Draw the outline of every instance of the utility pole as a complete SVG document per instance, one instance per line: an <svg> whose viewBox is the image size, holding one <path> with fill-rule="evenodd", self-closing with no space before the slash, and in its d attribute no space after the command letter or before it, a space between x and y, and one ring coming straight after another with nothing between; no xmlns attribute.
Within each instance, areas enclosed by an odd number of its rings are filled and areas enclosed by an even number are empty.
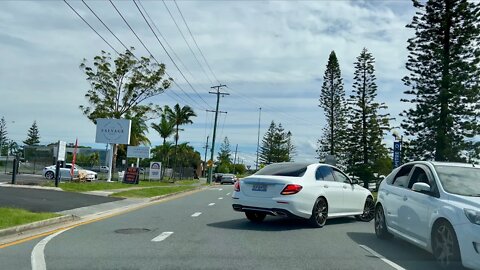
<svg viewBox="0 0 480 270"><path fill-rule="evenodd" d="M204 157L205 166L203 166L203 168L202 175L205 176L205 168L207 165L207 154L209 145L208 144L209 140L209 136L207 136L207 138L205 146L204 145L205 151L205 159Z"/></svg>
<svg viewBox="0 0 480 270"><path fill-rule="evenodd" d="M237 156L238 144L236 144L236 148L235 152L234 161L233 173L235 174L236 170L236 162Z"/></svg>
<svg viewBox="0 0 480 270"><path fill-rule="evenodd" d="M259 152L259 146L260 130L261 113L262 108L260 106L259 111L259 116L258 127L257 144L256 162L256 170L258 170L258 166Z"/></svg>
<svg viewBox="0 0 480 270"><path fill-rule="evenodd" d="M222 87L226 87L226 85L223 85L219 84L221 85L211 87L212 89L216 89L216 92L208 92L211 94L216 94L217 98L215 114L214 128L213 133L212 143L211 150L211 159L213 162L215 143L216 133L216 129L217 125L219 105L220 95L224 96L229 94L224 92L220 92L220 88ZM213 166L209 168L209 173L207 181L208 184L210 184L212 180L212 176Z"/></svg>

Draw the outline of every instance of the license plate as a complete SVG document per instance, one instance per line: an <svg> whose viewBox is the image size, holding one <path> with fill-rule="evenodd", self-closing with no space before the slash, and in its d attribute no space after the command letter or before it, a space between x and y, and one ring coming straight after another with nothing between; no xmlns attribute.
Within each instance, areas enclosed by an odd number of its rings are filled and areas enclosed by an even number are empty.
<svg viewBox="0 0 480 270"><path fill-rule="evenodd" d="M252 188L252 191L257 191L266 192L267 188L267 185L261 184L254 184Z"/></svg>

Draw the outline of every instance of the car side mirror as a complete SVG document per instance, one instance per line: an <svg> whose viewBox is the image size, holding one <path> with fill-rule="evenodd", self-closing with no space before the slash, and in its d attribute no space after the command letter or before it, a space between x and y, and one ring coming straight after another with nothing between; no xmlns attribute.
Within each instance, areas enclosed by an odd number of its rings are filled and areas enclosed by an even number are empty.
<svg viewBox="0 0 480 270"><path fill-rule="evenodd" d="M351 182L352 186L353 185L359 184L359 181L356 179L352 179Z"/></svg>
<svg viewBox="0 0 480 270"><path fill-rule="evenodd" d="M431 188L429 184L421 182L417 182L419 183L414 183L412 189L413 191L426 194L430 194L431 192Z"/></svg>

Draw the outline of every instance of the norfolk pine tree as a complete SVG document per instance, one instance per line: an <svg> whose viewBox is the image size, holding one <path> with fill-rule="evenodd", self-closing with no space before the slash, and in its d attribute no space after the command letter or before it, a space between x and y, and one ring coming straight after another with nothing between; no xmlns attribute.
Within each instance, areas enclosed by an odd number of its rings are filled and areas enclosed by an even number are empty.
<svg viewBox="0 0 480 270"><path fill-rule="evenodd" d="M349 112L348 119L349 123L348 132L348 166L347 171L363 180L366 187L369 181L373 179L373 172L377 171L376 165L380 164L379 160L386 158L388 152L385 146L382 142L384 133L389 130L389 114L380 114L380 110L388 109L386 104L376 102L377 88L374 64L375 60L371 53L365 47L354 63L355 67L353 89L353 93L350 97L348 112Z"/></svg>
<svg viewBox="0 0 480 270"><path fill-rule="evenodd" d="M34 145L38 145L40 141L38 126L37 125L35 120L32 125L29 129L28 131L27 138L25 141L23 141L24 144L30 146Z"/></svg>
<svg viewBox="0 0 480 270"><path fill-rule="evenodd" d="M406 130L406 135L411 138L412 152L412 158L445 161L459 161L466 160L461 156L475 145L471 139L479 134L480 98L480 4L465 0L429 0L424 4L419 1L412 1L417 12L412 21L407 27L415 30L415 36L408 40L409 57L406 64L409 74L403 80L408 89L405 93L410 98L401 100L414 105L409 109L400 114L405 117L402 123L402 128Z"/></svg>
<svg viewBox="0 0 480 270"><path fill-rule="evenodd" d="M319 101L320 101L320 106L324 111L325 116L327 123L323 131L322 137L318 142L317 154L320 161L324 161L327 155L334 155L339 163L344 165L345 161L346 129L347 129L346 120L346 110L345 93L339 65L335 52L333 50L330 54L324 75L322 88Z"/></svg>
<svg viewBox="0 0 480 270"><path fill-rule="evenodd" d="M4 117L3 116L0 120L0 156L4 153L3 149L6 148L8 149L7 144L7 140L8 140L7 136L8 132L7 131L6 122ZM6 151L5 152L6 154Z"/></svg>

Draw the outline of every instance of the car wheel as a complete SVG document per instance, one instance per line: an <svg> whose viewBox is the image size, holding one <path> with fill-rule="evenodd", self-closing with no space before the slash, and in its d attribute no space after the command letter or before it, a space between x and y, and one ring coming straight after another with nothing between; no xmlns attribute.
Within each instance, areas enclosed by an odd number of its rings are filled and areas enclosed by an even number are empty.
<svg viewBox="0 0 480 270"><path fill-rule="evenodd" d="M265 219L266 215L265 213L256 212L252 212L248 211L250 212L245 212L246 218L253 222L258 223L262 222Z"/></svg>
<svg viewBox="0 0 480 270"><path fill-rule="evenodd" d="M312 211L312 215L310 219L311 224L315 227L320 228L324 226L328 217L328 208L327 201L323 197L317 199L314 206Z"/></svg>
<svg viewBox="0 0 480 270"><path fill-rule="evenodd" d="M392 234L388 232L386 225L385 217L383 208L380 204L377 208L376 206L375 215L375 223L374 221L375 227L375 232L376 236L380 239L389 239L394 238Z"/></svg>
<svg viewBox="0 0 480 270"><path fill-rule="evenodd" d="M45 174L45 178L50 179L50 180L54 179L54 172L50 171L47 171Z"/></svg>
<svg viewBox="0 0 480 270"><path fill-rule="evenodd" d="M375 215L375 204L374 200L370 197L367 197L364 207L364 211L362 215L359 215L355 216L356 219L360 221L367 222L369 222L374 219Z"/></svg>
<svg viewBox="0 0 480 270"><path fill-rule="evenodd" d="M450 223L444 221L435 225L432 231L432 248L433 254L435 258L442 268L447 269L461 269L461 259L459 247L457 238L454 230Z"/></svg>

